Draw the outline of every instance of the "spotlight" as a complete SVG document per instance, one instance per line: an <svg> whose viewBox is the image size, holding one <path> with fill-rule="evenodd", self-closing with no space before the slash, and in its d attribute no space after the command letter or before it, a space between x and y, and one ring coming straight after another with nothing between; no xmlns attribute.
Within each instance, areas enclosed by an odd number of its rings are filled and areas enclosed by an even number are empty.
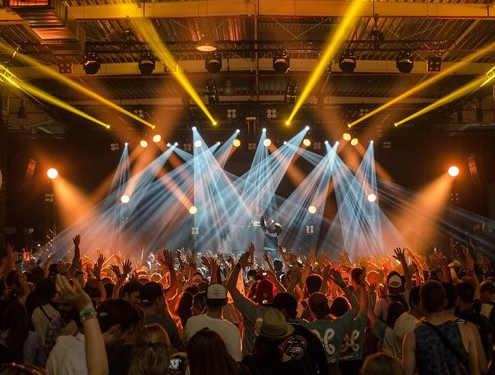
<svg viewBox="0 0 495 375"><path fill-rule="evenodd" d="M210 54L205 58L205 69L210 73L219 73L222 67L222 60L219 54L215 52Z"/></svg>
<svg viewBox="0 0 495 375"><path fill-rule="evenodd" d="M314 205L310 205L312 206L309 206L308 210L310 214L315 214L317 210L315 206Z"/></svg>
<svg viewBox="0 0 495 375"><path fill-rule="evenodd" d="M121 203L124 204L128 204L130 200L130 197L128 195L124 194L123 194L120 199Z"/></svg>
<svg viewBox="0 0 495 375"><path fill-rule="evenodd" d="M240 131L239 128L238 130L237 128L236 131L239 135Z"/></svg>
<svg viewBox="0 0 495 375"><path fill-rule="evenodd" d="M95 74L99 71L100 67L100 60L96 52L86 52L85 55L83 62L83 67L86 73L87 74L91 75Z"/></svg>
<svg viewBox="0 0 495 375"><path fill-rule="evenodd" d="M358 145L359 142L357 138L353 138L350 143L351 143L352 146L354 146Z"/></svg>
<svg viewBox="0 0 495 375"><path fill-rule="evenodd" d="M267 138L267 140L266 138L263 142L263 144L265 147L269 147L272 143L271 140Z"/></svg>
<svg viewBox="0 0 495 375"><path fill-rule="evenodd" d="M197 208L195 206L191 206L189 209L189 213L192 215L195 215L197 212Z"/></svg>
<svg viewBox="0 0 495 375"><path fill-rule="evenodd" d="M140 142L140 146L143 148L147 148L148 146L148 142L145 140L141 140Z"/></svg>
<svg viewBox="0 0 495 375"><path fill-rule="evenodd" d="M277 53L273 58L273 68L277 73L281 73L283 74L287 73L290 67L290 60L288 56L286 51L285 50Z"/></svg>
<svg viewBox="0 0 495 375"><path fill-rule="evenodd" d="M235 108L234 109L230 108L228 108L227 111L227 118L231 119L235 119L237 116L237 112Z"/></svg>
<svg viewBox="0 0 495 375"><path fill-rule="evenodd" d="M262 132L266 132L266 128L262 128Z"/></svg>
<svg viewBox="0 0 495 375"><path fill-rule="evenodd" d="M59 73L64 74L68 74L72 73L73 64L72 61L68 60L62 60L62 59L58 61L58 63Z"/></svg>
<svg viewBox="0 0 495 375"><path fill-rule="evenodd" d="M197 140L194 142L194 146L197 148L201 147L202 146L202 142L201 140Z"/></svg>
<svg viewBox="0 0 495 375"><path fill-rule="evenodd" d="M451 177L455 177L459 175L460 171L458 167L456 166L452 166L448 169L448 173Z"/></svg>
<svg viewBox="0 0 495 375"><path fill-rule="evenodd" d="M213 126L217 126L218 125L217 121L213 121L212 124Z"/></svg>
<svg viewBox="0 0 495 375"><path fill-rule="evenodd" d="M285 123L286 126L289 126L291 124L290 120L286 120Z"/></svg>
<svg viewBox="0 0 495 375"><path fill-rule="evenodd" d="M58 173L57 169L53 168L51 168L47 170L47 177L52 180L57 178L58 177Z"/></svg>
<svg viewBox="0 0 495 375"><path fill-rule="evenodd" d="M141 53L138 63L138 67L142 75L151 75L155 68L155 58L152 53L153 52L147 51Z"/></svg>
<svg viewBox="0 0 495 375"><path fill-rule="evenodd" d="M119 148L119 143L115 141L111 143L110 146L111 151L114 152L119 151L120 147Z"/></svg>
<svg viewBox="0 0 495 375"><path fill-rule="evenodd" d="M278 114L277 113L277 109L275 108L268 108L266 111L266 115L267 119L276 119Z"/></svg>
<svg viewBox="0 0 495 375"><path fill-rule="evenodd" d="M192 128L192 131L196 131L197 129L194 125Z"/></svg>
<svg viewBox="0 0 495 375"><path fill-rule="evenodd" d="M302 143L303 143L304 146L308 147L312 144L311 143L310 139L306 138L305 138Z"/></svg>
<svg viewBox="0 0 495 375"><path fill-rule="evenodd" d="M372 203L376 201L377 197L374 193L370 193L367 198L370 203Z"/></svg>
<svg viewBox="0 0 495 375"><path fill-rule="evenodd" d="M441 65L442 59L441 55L436 55L428 57L427 62L427 71L430 72L439 72L441 69Z"/></svg>
<svg viewBox="0 0 495 375"><path fill-rule="evenodd" d="M370 144L373 144L375 142L372 140L371 139Z"/></svg>
<svg viewBox="0 0 495 375"><path fill-rule="evenodd" d="M356 59L353 51L351 50L345 50L341 55L339 59L339 67L342 72L347 73L353 73L356 67Z"/></svg>
<svg viewBox="0 0 495 375"><path fill-rule="evenodd" d="M413 67L413 60L411 51L407 51L403 50L405 51L400 51L396 59L396 67L399 71L401 73L409 73L412 71Z"/></svg>
<svg viewBox="0 0 495 375"><path fill-rule="evenodd" d="M198 44L196 48L198 51L205 52L214 52L218 49L217 48L214 42L210 38L206 37L205 38L203 34L201 41Z"/></svg>
<svg viewBox="0 0 495 375"><path fill-rule="evenodd" d="M327 146L329 144L328 140L325 140L324 142Z"/></svg>
<svg viewBox="0 0 495 375"><path fill-rule="evenodd" d="M305 126L305 130L307 131L311 129L310 128L307 124L307 126Z"/></svg>
<svg viewBox="0 0 495 375"><path fill-rule="evenodd" d="M176 148L178 146L178 142L175 142L174 145Z"/></svg>
<svg viewBox="0 0 495 375"><path fill-rule="evenodd" d="M344 133L342 137L344 141L350 141L352 137L351 136L349 133Z"/></svg>
<svg viewBox="0 0 495 375"><path fill-rule="evenodd" d="M234 139L233 142L233 146L235 147L239 147L241 145L241 141L238 139Z"/></svg>
<svg viewBox="0 0 495 375"><path fill-rule="evenodd" d="M217 141L216 144L219 145L222 143L219 141Z"/></svg>
<svg viewBox="0 0 495 375"><path fill-rule="evenodd" d="M154 135L152 139L154 143L157 143L161 141L162 137L160 135L156 134L157 135Z"/></svg>
<svg viewBox="0 0 495 375"><path fill-rule="evenodd" d="M128 142L125 142L124 146L125 144L125 147L128 147L129 143L128 145Z"/></svg>

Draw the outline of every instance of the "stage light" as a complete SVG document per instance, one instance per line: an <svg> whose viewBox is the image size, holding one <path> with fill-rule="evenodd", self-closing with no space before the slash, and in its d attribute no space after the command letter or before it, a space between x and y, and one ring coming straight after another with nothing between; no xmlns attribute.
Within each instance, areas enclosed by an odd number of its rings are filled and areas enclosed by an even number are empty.
<svg viewBox="0 0 495 375"><path fill-rule="evenodd" d="M356 59L353 51L351 50L345 50L341 55L339 59L339 67L343 73L353 73L356 67Z"/></svg>
<svg viewBox="0 0 495 375"><path fill-rule="evenodd" d="M272 143L271 140L267 138L267 140L266 138L263 142L263 144L265 147L269 147Z"/></svg>
<svg viewBox="0 0 495 375"><path fill-rule="evenodd" d="M189 209L189 213L192 215L195 215L197 212L197 208L195 206L191 206Z"/></svg>
<svg viewBox="0 0 495 375"><path fill-rule="evenodd" d="M283 74L287 73L290 67L290 60L288 56L286 51L285 50L277 53L273 58L273 69L278 73L283 73Z"/></svg>
<svg viewBox="0 0 495 375"><path fill-rule="evenodd" d="M350 141L352 137L351 136L349 133L344 133L342 137L344 141Z"/></svg>
<svg viewBox="0 0 495 375"><path fill-rule="evenodd" d="M201 40L198 44L196 48L198 51L205 52L214 52L218 49L217 48L215 44L214 41L207 37L205 37L203 36Z"/></svg>
<svg viewBox="0 0 495 375"><path fill-rule="evenodd" d="M277 109L275 108L268 108L266 111L266 115L267 119L276 119L278 114L277 113Z"/></svg>
<svg viewBox="0 0 495 375"><path fill-rule="evenodd" d="M262 128L262 132L266 132L266 128Z"/></svg>
<svg viewBox="0 0 495 375"><path fill-rule="evenodd" d="M325 140L324 143L328 145L329 144L328 140Z"/></svg>
<svg viewBox="0 0 495 375"><path fill-rule="evenodd" d="M455 177L459 175L460 171L458 167L456 166L452 166L448 169L448 173L451 177Z"/></svg>
<svg viewBox="0 0 495 375"><path fill-rule="evenodd" d="M129 144L127 143L129 142L126 142L124 144L126 148Z"/></svg>
<svg viewBox="0 0 495 375"><path fill-rule="evenodd" d="M215 52L210 54L205 58L205 69L210 73L219 73L222 68L222 60L219 54Z"/></svg>
<svg viewBox="0 0 495 375"><path fill-rule="evenodd" d="M217 126L218 125L217 121L213 121L212 124L213 126Z"/></svg>
<svg viewBox="0 0 495 375"><path fill-rule="evenodd" d="M235 130L237 131L235 132L240 133L240 130L238 129Z"/></svg>
<svg viewBox="0 0 495 375"><path fill-rule="evenodd" d="M413 62L412 53L409 51L400 51L396 59L396 68L402 73L409 73L412 71L413 67Z"/></svg>
<svg viewBox="0 0 495 375"><path fill-rule="evenodd" d="M286 120L285 123L286 126L289 126L291 124L290 120Z"/></svg>
<svg viewBox="0 0 495 375"><path fill-rule="evenodd" d="M305 126L305 130L307 131L311 129L310 128L307 124L307 126Z"/></svg>
<svg viewBox="0 0 495 375"><path fill-rule="evenodd" d="M128 195L124 194L123 194L120 199L121 203L124 204L128 204L130 200L130 197Z"/></svg>
<svg viewBox="0 0 495 375"><path fill-rule="evenodd" d="M375 142L372 140L371 139L370 144L373 144Z"/></svg>
<svg viewBox="0 0 495 375"><path fill-rule="evenodd" d="M141 53L138 63L138 67L142 75L151 75L155 68L155 58L152 53L151 51L146 51Z"/></svg>
<svg viewBox="0 0 495 375"><path fill-rule="evenodd" d="M305 138L302 143L303 143L304 146L308 147L312 144L311 143L310 139L306 138Z"/></svg>
<svg viewBox="0 0 495 375"><path fill-rule="evenodd" d="M154 135L152 139L154 143L157 143L161 141L162 139L161 135L157 134L155 135Z"/></svg>
<svg viewBox="0 0 495 375"><path fill-rule="evenodd" d="M174 145L176 148L178 146L178 142L175 142Z"/></svg>
<svg viewBox="0 0 495 375"><path fill-rule="evenodd" d="M315 214L317 210L315 206L314 205L310 205L312 206L309 206L308 210L310 214Z"/></svg>
<svg viewBox="0 0 495 375"><path fill-rule="evenodd" d="M241 145L241 141L238 139L234 139L233 142L233 146L235 147L239 147Z"/></svg>
<svg viewBox="0 0 495 375"><path fill-rule="evenodd" d="M339 141L337 141L336 140L335 145L339 145Z"/></svg>
<svg viewBox="0 0 495 375"><path fill-rule="evenodd" d="M202 146L202 142L201 140L197 140L194 142L194 146L197 148L201 147Z"/></svg>
<svg viewBox="0 0 495 375"><path fill-rule="evenodd" d="M372 203L376 201L377 197L374 193L370 193L367 198L370 203Z"/></svg>
<svg viewBox="0 0 495 375"><path fill-rule="evenodd" d="M100 60L96 52L86 52L85 55L83 62L83 67L85 72L89 75L93 75L97 73L99 71L100 67Z"/></svg>
<svg viewBox="0 0 495 375"><path fill-rule="evenodd" d="M357 138L353 138L350 143L351 143L352 146L356 146L359 142Z"/></svg>
<svg viewBox="0 0 495 375"><path fill-rule="evenodd" d="M219 141L217 141L216 144L219 145L222 143Z"/></svg>
<svg viewBox="0 0 495 375"><path fill-rule="evenodd" d="M47 170L47 177L50 179L56 179L58 177L58 173L57 169L53 168L51 168Z"/></svg>
<svg viewBox="0 0 495 375"><path fill-rule="evenodd" d="M196 131L197 130L196 126L193 126L192 129L192 131Z"/></svg>
<svg viewBox="0 0 495 375"><path fill-rule="evenodd" d="M140 145L142 148L146 148L148 147L148 143L147 141L143 139L143 140L140 141Z"/></svg>
<svg viewBox="0 0 495 375"><path fill-rule="evenodd" d="M227 112L227 118L229 119L233 119L237 118L237 110L234 108L228 108L226 112Z"/></svg>
<svg viewBox="0 0 495 375"><path fill-rule="evenodd" d="M442 56L440 55L436 55L428 57L427 62L427 71L430 72L438 72L441 70Z"/></svg>

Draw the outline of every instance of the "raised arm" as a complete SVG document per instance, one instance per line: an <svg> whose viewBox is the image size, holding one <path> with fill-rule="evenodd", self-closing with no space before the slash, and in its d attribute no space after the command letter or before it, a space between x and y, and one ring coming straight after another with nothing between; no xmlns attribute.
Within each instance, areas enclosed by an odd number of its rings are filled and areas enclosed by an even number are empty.
<svg viewBox="0 0 495 375"><path fill-rule="evenodd" d="M393 250L395 254L393 257L398 260L401 264L402 266L405 279L405 290L410 290L412 287L412 280L410 272L405 255L405 249L397 248Z"/></svg>
<svg viewBox="0 0 495 375"><path fill-rule="evenodd" d="M86 363L89 375L107 375L109 371L106 351L103 336L99 324L96 311L93 306L90 297L86 294L77 280L74 280L75 288L73 288L65 277L61 275L57 275L56 284L56 288L59 296L69 304L78 310L80 315L85 337Z"/></svg>
<svg viewBox="0 0 495 375"><path fill-rule="evenodd" d="M341 274L336 270L334 269L330 271L330 279L337 285L341 288L349 302L350 302L352 311L355 317L358 313L360 309L360 304L357 298L353 292L349 289L347 285L342 278Z"/></svg>
<svg viewBox="0 0 495 375"><path fill-rule="evenodd" d="M242 294L240 292L237 288L237 281L240 273L242 269L249 266L249 259L251 255L251 251L249 250L244 253L240 257L238 262L233 268L227 280L227 289L234 299ZM250 248L253 246L253 250L255 248L251 243Z"/></svg>

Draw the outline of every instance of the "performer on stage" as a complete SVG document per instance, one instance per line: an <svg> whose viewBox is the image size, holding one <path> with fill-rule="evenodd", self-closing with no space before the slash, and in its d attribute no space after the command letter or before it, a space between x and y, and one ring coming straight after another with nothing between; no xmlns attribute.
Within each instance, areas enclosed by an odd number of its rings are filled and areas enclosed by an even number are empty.
<svg viewBox="0 0 495 375"><path fill-rule="evenodd" d="M263 248L265 252L270 252L273 258L277 253L278 241L278 235L282 232L282 228L281 224L276 222L273 219L269 221L269 225L267 227L263 216L261 216L260 221L260 225L263 230L265 235L264 238L264 243Z"/></svg>

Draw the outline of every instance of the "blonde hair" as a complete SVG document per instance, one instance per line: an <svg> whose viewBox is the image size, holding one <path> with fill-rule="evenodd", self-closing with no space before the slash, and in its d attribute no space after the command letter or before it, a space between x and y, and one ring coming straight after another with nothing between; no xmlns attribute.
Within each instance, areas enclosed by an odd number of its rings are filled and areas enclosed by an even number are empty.
<svg viewBox="0 0 495 375"><path fill-rule="evenodd" d="M364 362L359 375L372 375L376 374L387 375L404 375L404 371L398 359L386 353L381 352L372 355L367 358Z"/></svg>
<svg viewBox="0 0 495 375"><path fill-rule="evenodd" d="M168 370L170 362L171 347L170 340L167 333L163 327L157 324L152 324L145 327L140 333L138 337L132 353L130 366L128 375L159 375L166 374Z"/></svg>

